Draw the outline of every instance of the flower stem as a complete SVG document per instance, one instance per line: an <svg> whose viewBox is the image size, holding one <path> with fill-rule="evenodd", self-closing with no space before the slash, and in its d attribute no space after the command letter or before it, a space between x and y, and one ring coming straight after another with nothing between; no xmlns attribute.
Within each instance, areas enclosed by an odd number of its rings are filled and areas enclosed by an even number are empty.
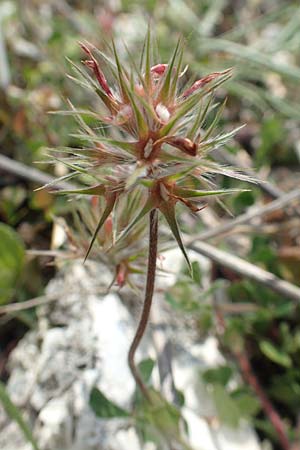
<svg viewBox="0 0 300 450"><path fill-rule="evenodd" d="M145 296L141 315L137 330L129 350L128 357L128 363L133 376L142 393L148 401L151 401L147 388L142 380L134 360L136 351L144 335L148 322L152 303L155 281L157 251L158 233L158 213L155 208L150 214L149 241L148 263Z"/></svg>

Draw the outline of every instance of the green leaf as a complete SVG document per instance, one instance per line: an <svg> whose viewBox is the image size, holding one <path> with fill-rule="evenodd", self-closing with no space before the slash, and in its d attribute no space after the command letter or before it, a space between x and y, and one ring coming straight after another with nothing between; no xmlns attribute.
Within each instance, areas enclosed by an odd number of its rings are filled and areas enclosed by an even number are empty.
<svg viewBox="0 0 300 450"><path fill-rule="evenodd" d="M96 415L98 417L107 419L114 418L126 417L130 417L130 413L117 405L111 401L97 388L93 388L90 394L89 403L90 406Z"/></svg>
<svg viewBox="0 0 300 450"><path fill-rule="evenodd" d="M202 377L205 382L211 384L217 384L221 385L225 387L227 385L231 378L233 374L231 367L223 365L218 367L205 370L202 374Z"/></svg>
<svg viewBox="0 0 300 450"><path fill-rule="evenodd" d="M253 417L259 412L261 408L260 401L252 394L245 392L239 390L232 393L232 396L238 407L242 416L246 417L244 418L249 418Z"/></svg>
<svg viewBox="0 0 300 450"><path fill-rule="evenodd" d="M31 431L29 427L23 418L20 411L11 400L5 388L5 386L0 380L0 400L6 412L10 419L16 422L23 433L27 440L31 443L34 450L39 450L38 444L34 438Z"/></svg>
<svg viewBox="0 0 300 450"><path fill-rule="evenodd" d="M4 223L0 223L0 271L1 275L0 280L0 304L8 302L15 291L16 284L20 276L24 264L25 250L24 245L19 235L14 230Z"/></svg>
<svg viewBox="0 0 300 450"><path fill-rule="evenodd" d="M159 207L160 210L164 216L167 221L176 240L185 258L191 273L192 269L191 264L182 241L176 218L174 204L163 202Z"/></svg>
<svg viewBox="0 0 300 450"><path fill-rule="evenodd" d="M201 286L201 277L202 277L200 265L199 265L198 261L193 261L191 265L192 265L192 277L195 283Z"/></svg>
<svg viewBox="0 0 300 450"><path fill-rule="evenodd" d="M289 355L281 350L276 348L271 342L264 340L259 343L259 345L260 349L265 356L275 363L285 367L288 368L292 367L292 361Z"/></svg>
<svg viewBox="0 0 300 450"><path fill-rule="evenodd" d="M95 241L97 237L97 235L104 224L106 220L110 214L114 206L116 199L116 194L111 194L107 199L107 204L105 209L99 221L91 241L89 247L85 256L84 261L85 262L89 255Z"/></svg>
<svg viewBox="0 0 300 450"><path fill-rule="evenodd" d="M144 404L144 411L140 411L146 414L150 424L151 423L167 437L174 437L179 435L179 423L181 418L180 411L173 405L167 402L161 395L161 394L153 390L149 390L151 401L151 403Z"/></svg>
<svg viewBox="0 0 300 450"><path fill-rule="evenodd" d="M215 384L213 390L213 396L215 404L220 421L229 426L235 428L238 426L240 418L240 412L238 407L234 400L231 397L223 386L219 384Z"/></svg>
<svg viewBox="0 0 300 450"><path fill-rule="evenodd" d="M153 359L149 358L140 362L138 366L138 369L144 383L148 383L148 382L150 378L155 364Z"/></svg>
<svg viewBox="0 0 300 450"><path fill-rule="evenodd" d="M138 365L138 371L145 385L148 385L150 380L155 363L151 358L149 358L142 360ZM139 409L140 407L142 410L145 403L145 399L142 393L138 387L136 385L134 400L134 404L136 409ZM149 388L149 392L151 392L151 388Z"/></svg>
<svg viewBox="0 0 300 450"><path fill-rule="evenodd" d="M168 303L175 309L187 314L193 314L194 316L198 315L200 307L199 300L194 298L193 292L190 281L185 282L179 282L174 285L171 290L165 293L165 298Z"/></svg>

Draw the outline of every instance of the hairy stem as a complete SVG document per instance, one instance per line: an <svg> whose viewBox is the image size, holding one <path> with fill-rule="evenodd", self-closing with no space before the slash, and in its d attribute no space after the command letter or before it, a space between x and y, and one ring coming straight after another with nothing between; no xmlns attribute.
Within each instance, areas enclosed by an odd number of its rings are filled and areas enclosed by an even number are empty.
<svg viewBox="0 0 300 450"><path fill-rule="evenodd" d="M128 357L128 363L133 376L142 393L149 402L150 400L149 394L147 388L143 382L134 360L136 351L144 335L148 322L152 303L155 281L158 233L158 213L155 208L150 214L149 241L148 263L145 296L141 315L137 330L129 350Z"/></svg>

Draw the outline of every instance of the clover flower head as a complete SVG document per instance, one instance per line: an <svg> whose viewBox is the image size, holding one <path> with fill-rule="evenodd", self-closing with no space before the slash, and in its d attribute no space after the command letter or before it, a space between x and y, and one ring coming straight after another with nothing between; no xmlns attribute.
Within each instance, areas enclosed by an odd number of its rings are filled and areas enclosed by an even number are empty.
<svg viewBox="0 0 300 450"><path fill-rule="evenodd" d="M85 255L88 256L100 230L111 216L120 217L117 211L124 198L134 198L134 215L128 214L130 218L115 238L114 246L132 233L133 228L154 209L159 210L166 220L188 263L188 258L182 242L176 216L176 206L179 202L193 212L199 211L204 207L203 200L209 196L218 196L234 191L214 188L211 177L214 173L247 180L245 175L217 164L207 157L209 151L224 144L237 130L215 135L215 130L225 104L221 105L210 125L206 124L207 115L214 107L212 100L214 91L232 76L232 69L212 73L192 83L185 82L186 70L183 66L183 42L180 38L168 63L154 61L150 28L144 42L140 65L136 61L136 57L128 53L129 68L120 61L114 42L111 47L112 58L88 43L80 43L85 58L83 62L85 69L72 63L78 77L72 79L97 95L103 106L96 111L80 111L70 103L70 107L80 126L80 133L76 135L86 146L78 149L61 149L68 154L64 161L70 169L70 177L78 176L87 186L76 190L63 192L70 194L100 196L105 200L105 206ZM99 123L95 130L84 121L85 114L89 114Z"/></svg>

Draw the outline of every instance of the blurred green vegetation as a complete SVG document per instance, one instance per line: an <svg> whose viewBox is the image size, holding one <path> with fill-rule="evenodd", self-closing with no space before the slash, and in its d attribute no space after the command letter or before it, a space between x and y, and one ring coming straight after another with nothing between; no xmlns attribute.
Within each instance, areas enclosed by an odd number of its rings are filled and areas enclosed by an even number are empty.
<svg viewBox="0 0 300 450"><path fill-rule="evenodd" d="M123 40L132 51L140 46L149 19L155 31L162 62L166 62L180 33L186 37L186 60L189 76L195 79L213 71L234 67L234 77L221 92L219 100L229 96L221 127L230 130L244 122L247 126L240 131L235 142L225 149L225 153L254 168L260 178L271 182L285 192L299 186L300 121L300 53L300 10L298 1L286 0L238 1L220 0L108 1L62 1L6 0L0 4L0 38L4 45L0 55L0 145L2 154L57 176L66 174L60 164L49 164L44 148L78 144L71 134L76 132L76 125L71 119L47 113L66 108L66 98L84 110L92 100L88 93L74 84L66 75L71 69L66 57L78 62L83 58L77 41L88 40L101 49L105 40L113 36L121 52ZM183 274L174 286L166 294L166 302L186 317L192 317L195 329L201 338L217 334L216 304L213 300L221 294L229 308L224 313L226 325L220 344L228 359L228 364L198 375L212 388L219 419L232 426L236 426L241 418L246 418L256 427L262 440L270 441L275 449L279 449L278 438L249 385L235 375L241 371L234 351L246 352L258 379L286 424L291 442L298 440L300 385L300 345L299 306L268 289L221 267L214 266L211 287L204 287L201 267L195 265L193 282ZM36 257L23 249L56 250L53 240L54 219L61 216L71 221L71 207L65 198L54 196L44 191L34 191L38 184L4 171L0 169L0 304L25 300L39 295L55 272L50 256ZM259 228L248 224L240 232L242 256L257 265L295 284L300 285L299 216L295 208L288 212L281 211L268 215ZM266 203L271 199L256 185L252 190L225 201L234 215L241 214L254 204ZM35 313L11 316L11 327L35 326ZM11 340L19 339L20 333L12 334L8 323L0 327L0 356L5 353L8 333ZM182 224L184 230L190 233L204 229L200 213L198 222ZM215 212L221 220L228 217L216 206ZM231 250L231 242L223 240L220 245ZM175 429L179 419L177 413L173 415ZM8 375L4 370L0 375L4 378ZM99 403L107 405L101 396ZM148 434L141 426L141 434ZM139 423L145 424L143 416Z"/></svg>

